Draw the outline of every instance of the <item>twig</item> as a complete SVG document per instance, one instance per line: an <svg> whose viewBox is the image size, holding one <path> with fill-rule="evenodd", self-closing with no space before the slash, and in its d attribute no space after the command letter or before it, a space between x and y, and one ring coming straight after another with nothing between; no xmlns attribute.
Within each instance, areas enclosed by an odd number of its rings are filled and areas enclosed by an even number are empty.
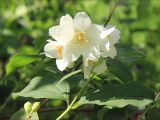
<svg viewBox="0 0 160 120"><path fill-rule="evenodd" d="M104 26L105 28L107 25L110 21L112 17L114 12L120 1L121 0L117 0L117 1L114 6L112 10L110 10L108 18L105 23Z"/></svg>
<svg viewBox="0 0 160 120"><path fill-rule="evenodd" d="M41 103L41 107L39 108L41 108L50 100L48 99L44 99Z"/></svg>
<svg viewBox="0 0 160 120"><path fill-rule="evenodd" d="M63 110L66 108L64 107L59 107L57 108L44 108L39 110L38 113L43 113L56 111Z"/></svg>
<svg viewBox="0 0 160 120"><path fill-rule="evenodd" d="M50 112L57 111L67 109L64 107L60 107L58 108L47 108L41 109L37 112L40 113ZM73 111L84 112L93 112L93 110L91 109L76 109L78 110L74 109Z"/></svg>

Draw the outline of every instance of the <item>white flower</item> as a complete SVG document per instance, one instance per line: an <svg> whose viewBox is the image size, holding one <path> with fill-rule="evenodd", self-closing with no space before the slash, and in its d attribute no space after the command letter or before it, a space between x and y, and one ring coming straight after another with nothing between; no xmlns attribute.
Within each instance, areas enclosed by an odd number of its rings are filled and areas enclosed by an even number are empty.
<svg viewBox="0 0 160 120"><path fill-rule="evenodd" d="M58 67L61 71L65 69L68 66L69 62L73 62L77 60L81 55L85 58L91 60L95 59L94 60L98 61L100 54L98 46L98 42L100 38L100 32L95 25L92 24L90 19L88 15L84 12L80 12L75 15L74 20L69 14L65 14L67 15L61 17L60 21L60 25L52 27L49 30L49 35L57 41L51 41L50 39L49 43L46 44L44 48L45 55L51 58L57 58L57 62L56 62Z"/></svg>
<svg viewBox="0 0 160 120"><path fill-rule="evenodd" d="M99 25L97 25L97 28L101 31L100 38L101 36L101 40L99 42L99 47L102 52L102 54L104 57L108 57L108 56L112 58L114 58L117 54L116 48L115 48L114 44L118 43L118 41L120 37L120 31L114 27L110 26L110 25L105 28Z"/></svg>
<svg viewBox="0 0 160 120"><path fill-rule="evenodd" d="M61 17L59 25L51 27L49 30L49 35L56 41L50 40L46 40L49 42L44 46L44 51L46 56L52 58L56 58L56 62L58 69L62 71L81 56L83 57L84 77L88 79L91 73L91 72L102 73L106 70L106 65L104 60L98 64L100 60L100 56L106 57L108 56L113 58L115 57L117 53L114 44L117 43L120 37L119 34L121 33L115 27L109 26L108 25L105 29L103 26L97 25L92 24L92 23L88 15L84 12L80 12L76 14L74 18L72 18L69 14L65 14L67 15Z"/></svg>
<svg viewBox="0 0 160 120"><path fill-rule="evenodd" d="M92 53L93 56L95 56L99 57L101 55L97 56L98 46L97 48L98 41L100 38L99 34L100 34L99 30L97 29L95 25L92 24L90 19L88 15L84 12L80 12L75 15L74 19L69 15L67 14L66 16L62 16L60 21L60 25L53 27L49 29L49 33L55 40L63 42L65 44L64 47L64 52L67 54L64 54L64 58L72 62L77 60L80 56L81 55L86 58L90 57L90 53Z"/></svg>
<svg viewBox="0 0 160 120"><path fill-rule="evenodd" d="M116 48L115 48L114 44L118 43L118 41L120 37L120 31L114 27L110 26L108 26L105 28L102 26L98 25L96 26L100 31L100 37L101 39L99 41L99 49L102 53L102 56L105 57L109 57L114 58L117 54ZM107 68L104 58L100 63L101 64L97 64L97 62L94 58L90 60L86 59L84 59L84 76L87 80L90 76L91 72L100 73L104 73Z"/></svg>

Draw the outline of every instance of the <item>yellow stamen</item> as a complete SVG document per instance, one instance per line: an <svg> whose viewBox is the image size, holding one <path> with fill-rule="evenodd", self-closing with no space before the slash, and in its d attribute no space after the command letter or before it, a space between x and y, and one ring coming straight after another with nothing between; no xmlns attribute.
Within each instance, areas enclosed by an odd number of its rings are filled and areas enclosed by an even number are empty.
<svg viewBox="0 0 160 120"><path fill-rule="evenodd" d="M87 60L87 65L91 65L95 64L95 61L91 60Z"/></svg>
<svg viewBox="0 0 160 120"><path fill-rule="evenodd" d="M63 46L61 45L57 46L56 47L57 56L60 60L62 58L62 54Z"/></svg>
<svg viewBox="0 0 160 120"><path fill-rule="evenodd" d="M78 43L82 45L88 42L86 35L86 33L84 32L76 32L74 35L74 39L72 40L76 43Z"/></svg>

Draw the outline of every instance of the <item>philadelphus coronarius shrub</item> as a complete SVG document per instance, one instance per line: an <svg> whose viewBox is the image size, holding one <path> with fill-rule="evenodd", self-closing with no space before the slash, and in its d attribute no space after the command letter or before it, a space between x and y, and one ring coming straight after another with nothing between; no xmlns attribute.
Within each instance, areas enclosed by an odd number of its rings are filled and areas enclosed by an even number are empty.
<svg viewBox="0 0 160 120"><path fill-rule="evenodd" d="M81 55L83 58L84 78L88 79L92 70L93 72L98 73L102 73L106 70L106 66L104 61L103 60L104 58L109 57L113 58L115 57L117 53L115 47L115 43L118 43L120 36L120 31L114 26L109 25L105 27L95 24L92 23L90 17L84 12L78 12L73 19L69 14L65 14L67 15L61 17L59 25L51 27L49 30L49 35L53 38L46 41L49 42L45 45L44 50L46 56L52 58L56 58L56 64L59 70L62 71L66 69L69 65L77 60ZM101 60L101 63L97 65L96 64L96 63Z"/></svg>
<svg viewBox="0 0 160 120"><path fill-rule="evenodd" d="M104 26L92 23L88 15L84 12L78 12L73 19L69 14L61 17L59 25L49 28L49 35L51 36L44 47L43 54L33 55L19 54L13 57L10 61L7 68L8 68L7 72L8 74L19 67L22 67L39 59L38 65L42 62L41 70L45 72L42 74L38 72L38 76L37 76L30 80L29 84L21 91L12 94L13 98L22 97L27 97L37 99L39 100L44 99L41 103L39 102L32 103L27 101L24 105L24 108L20 110L12 116L11 120L38 120L38 113L48 110L43 110L43 106L48 102L48 99L55 100L61 100L66 101L67 106L65 110L59 116L56 120L61 120L72 110L76 109L80 106L87 104L94 104L104 106L97 114L98 119L101 120L105 116L104 113L106 111L113 108L122 108L128 105L134 106L140 109L144 109L146 105L147 105L154 101L155 97L154 98L155 93L153 91L137 82L133 82L134 79L125 62L129 63L133 63L139 59L141 55L130 49L117 45L115 48L115 44L119 42L120 36L120 31L116 27L112 25L108 25ZM48 62L51 60L46 60L46 56L50 58L56 58L56 63L58 70L52 69L52 63ZM35 67L34 65L35 69L39 69L39 66ZM74 92L79 88L78 93ZM58 71L65 71L62 73ZM19 65L19 61L22 61ZM81 80L84 78L86 80ZM80 73L84 73L84 75ZM125 115L125 119L127 118Z"/></svg>

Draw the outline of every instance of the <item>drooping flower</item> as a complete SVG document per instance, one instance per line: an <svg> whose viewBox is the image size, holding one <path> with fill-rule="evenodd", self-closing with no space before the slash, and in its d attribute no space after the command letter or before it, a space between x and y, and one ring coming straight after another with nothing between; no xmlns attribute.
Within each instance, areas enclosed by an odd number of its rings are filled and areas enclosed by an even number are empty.
<svg viewBox="0 0 160 120"><path fill-rule="evenodd" d="M60 21L60 25L54 26L49 29L49 35L57 41L51 41L50 39L49 43L46 44L44 48L45 55L51 58L57 58L56 62L59 69L62 71L68 66L69 62L73 62L77 60L81 55L85 58L90 60L95 59L93 60L98 60L100 56L100 54L98 46L98 42L100 38L100 32L95 25L92 24L90 19L88 15L84 12L80 12L75 15L74 20L69 14L65 14L67 15L61 17Z"/></svg>
<svg viewBox="0 0 160 120"><path fill-rule="evenodd" d="M105 29L103 26L97 25L97 28L101 31L100 38L101 36L101 40L99 42L99 47L102 53L102 56L105 57L109 57L114 58L117 54L117 53L116 49L114 45L119 42L120 35L120 31L114 27L110 25L108 25Z"/></svg>
<svg viewBox="0 0 160 120"><path fill-rule="evenodd" d="M101 56L105 58L105 57L109 57L114 58L117 54L117 53L116 49L114 45L117 43L118 43L118 41L120 37L120 31L114 27L112 26L107 26L106 28L102 26L98 25L96 26L100 31L100 37L99 42L98 46L99 44L99 49L101 53ZM90 60L86 60L88 59L84 60L84 77L88 79L90 76L91 72L100 73L104 73L107 68L104 58L103 60L102 58L100 64L97 64L97 61L93 60L95 59Z"/></svg>

